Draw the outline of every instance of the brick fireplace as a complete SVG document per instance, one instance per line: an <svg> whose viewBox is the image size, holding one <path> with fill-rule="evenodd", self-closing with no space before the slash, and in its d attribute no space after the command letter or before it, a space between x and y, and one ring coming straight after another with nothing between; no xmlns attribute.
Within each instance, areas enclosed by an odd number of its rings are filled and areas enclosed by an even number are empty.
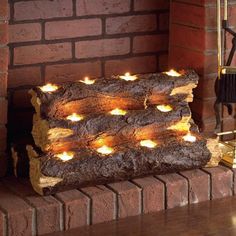
<svg viewBox="0 0 236 236"><path fill-rule="evenodd" d="M6 172L6 149L10 149L11 144L29 135L32 128L32 122L33 110L28 92L33 86L42 85L48 82L59 84L63 82L80 79L86 76L93 77L102 77L117 74L123 74L128 71L133 74L165 71L170 68L193 68L200 76L199 86L194 90L194 100L191 106L193 116L201 131L207 134L212 134L215 124L213 105L215 99L214 84L217 73L216 28L215 1L205 0L171 0L97 0L95 5L93 0L39 0L35 1L11 0L0 0L0 177ZM205 169L163 176L150 177L120 184L113 184L96 188L89 188L67 192L45 198L50 203L49 212L52 216L48 225L43 218L44 211L49 205L40 198L28 197L32 192L23 180L20 185L12 180L6 179L0 185L8 185L10 180L13 187L7 193L10 197L14 192L14 197L21 207L29 225L34 221L33 234L36 230L40 234L69 229L83 225L96 223L188 204L198 202L197 197L201 201L233 195L235 191L232 187L236 173L223 166L212 170ZM231 117L224 111L223 130L231 130L235 128L234 113ZM235 16L236 4L231 0L229 14L233 26L235 23ZM151 195L151 200L161 195L158 203L146 202L146 197ZM203 196L198 191L200 181L205 182ZM99 215L99 208L102 200L106 215ZM33 212L38 214L37 220L42 224L38 228ZM77 222L71 215L71 208L75 209L72 213L81 220ZM179 189L183 189L183 194L172 197ZM129 206L129 202L134 200L138 203L134 206ZM150 192L154 185L159 190L154 193ZM0 210L0 232L3 214ZM32 233L29 227L24 231ZM78 213L77 209L82 209L82 214ZM120 207L121 202L125 202L124 206ZM17 232L23 232L22 228Z"/></svg>

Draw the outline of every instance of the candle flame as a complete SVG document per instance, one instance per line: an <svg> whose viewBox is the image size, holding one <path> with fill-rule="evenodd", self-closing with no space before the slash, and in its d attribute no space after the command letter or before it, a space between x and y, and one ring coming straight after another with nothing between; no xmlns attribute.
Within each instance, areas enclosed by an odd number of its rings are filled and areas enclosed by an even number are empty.
<svg viewBox="0 0 236 236"><path fill-rule="evenodd" d="M79 81L85 84L90 85L95 83L95 80L91 80L89 77L85 77L84 80L81 80Z"/></svg>
<svg viewBox="0 0 236 236"><path fill-rule="evenodd" d="M183 136L183 139L188 142L195 142L196 141L196 137L192 135L191 134L191 133L186 134L188 135Z"/></svg>
<svg viewBox="0 0 236 236"><path fill-rule="evenodd" d="M163 72L169 76L175 77L179 77L182 75L176 71L172 69L171 70L167 72Z"/></svg>
<svg viewBox="0 0 236 236"><path fill-rule="evenodd" d="M66 117L66 119L72 121L72 122L76 122L82 120L84 117L81 115L74 113L73 114Z"/></svg>
<svg viewBox="0 0 236 236"><path fill-rule="evenodd" d="M173 110L173 108L169 105L157 105L156 107L159 111L164 112L169 112Z"/></svg>
<svg viewBox="0 0 236 236"><path fill-rule="evenodd" d="M72 152L62 152L64 153L57 154L56 157L57 157L63 161L63 162L71 160L74 156L74 153Z"/></svg>
<svg viewBox="0 0 236 236"><path fill-rule="evenodd" d="M157 145L158 144L151 140L142 140L141 142L140 140L140 145L146 147L151 148L155 148Z"/></svg>
<svg viewBox="0 0 236 236"><path fill-rule="evenodd" d="M134 75L130 75L130 73L128 72L126 72L125 75L121 76L119 76L119 78L127 81L133 81L137 79L138 77Z"/></svg>
<svg viewBox="0 0 236 236"><path fill-rule="evenodd" d="M40 91L47 92L53 92L57 90L58 88L58 86L56 85L54 85L50 83L47 84L41 87L38 87L42 90Z"/></svg>
<svg viewBox="0 0 236 236"><path fill-rule="evenodd" d="M106 155L110 154L114 151L113 148L109 147L105 145L104 145L96 150L98 151L96 152Z"/></svg>
<svg viewBox="0 0 236 236"><path fill-rule="evenodd" d="M111 111L110 110L110 114L115 115L126 115L127 111L117 108L115 109Z"/></svg>

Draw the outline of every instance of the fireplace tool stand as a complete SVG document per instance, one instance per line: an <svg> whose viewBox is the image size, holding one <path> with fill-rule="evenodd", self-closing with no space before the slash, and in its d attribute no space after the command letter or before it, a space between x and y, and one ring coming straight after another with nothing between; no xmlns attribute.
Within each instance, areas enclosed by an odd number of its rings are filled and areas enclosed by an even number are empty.
<svg viewBox="0 0 236 236"><path fill-rule="evenodd" d="M216 118L216 133L221 141L220 142L223 154L222 162L228 166L236 168L236 130L226 132L222 132L222 122L221 115L222 111L221 109L222 105L227 107L229 114L232 114L233 109L232 107L232 103L236 103L236 67L231 67L232 60L236 50L236 34L228 25L228 1L224 0L224 13L223 20L221 20L221 0L217 0L217 27L218 49L218 77L215 84L216 100L214 106ZM232 35L232 47L229 56L227 60L223 60L223 56L226 50L226 33ZM234 139L230 141L223 141L225 135L230 135L234 134ZM221 39L224 38L224 41Z"/></svg>

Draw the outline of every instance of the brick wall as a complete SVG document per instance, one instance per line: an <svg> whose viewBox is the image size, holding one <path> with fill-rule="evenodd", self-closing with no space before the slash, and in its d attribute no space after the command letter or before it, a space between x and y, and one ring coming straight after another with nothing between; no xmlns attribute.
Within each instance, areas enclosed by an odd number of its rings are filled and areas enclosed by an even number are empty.
<svg viewBox="0 0 236 236"><path fill-rule="evenodd" d="M7 48L8 40L8 7L7 0L0 0L0 176L4 175L6 164L6 160L5 155L6 145L7 131L6 133L7 113L7 102L6 98L7 92L7 81L8 59L8 46Z"/></svg>
<svg viewBox="0 0 236 236"><path fill-rule="evenodd" d="M200 76L199 86L194 90L195 99L191 106L194 118L199 125L201 129L207 133L213 131L215 126L215 116L213 108L215 97L214 85L217 74L217 46L216 15L216 1L208 0L198 0L194 1L182 0L171 0L170 27L170 39L169 62L170 66L179 68L187 67L191 67L195 69ZM235 113L231 116L228 115L226 111L223 111L224 116L223 127L224 130L230 130L235 129ZM235 26L236 18L236 1L230 1L229 12L229 19L231 27ZM229 49L231 46L231 40L229 36L226 41ZM232 64L236 65L235 60Z"/></svg>
<svg viewBox="0 0 236 236"><path fill-rule="evenodd" d="M122 74L128 71L135 73L153 72L166 69L167 63L169 6L169 0L53 0L19 1L10 0L10 14L9 37L10 59L9 72L10 110L10 133L17 133L28 132L31 127L31 116L32 112L27 91L31 86L44 84L49 81L56 83L77 79L87 76L108 76L114 74ZM15 125L16 118L20 121L21 125Z"/></svg>

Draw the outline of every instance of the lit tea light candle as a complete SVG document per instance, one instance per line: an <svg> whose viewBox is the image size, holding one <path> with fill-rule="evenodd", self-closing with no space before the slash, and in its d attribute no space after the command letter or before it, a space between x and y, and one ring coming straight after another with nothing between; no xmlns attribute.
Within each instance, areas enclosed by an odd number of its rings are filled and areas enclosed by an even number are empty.
<svg viewBox="0 0 236 236"><path fill-rule="evenodd" d="M50 83L47 84L38 88L42 89L41 90L41 91L46 92L53 92L57 90L58 88L58 86Z"/></svg>
<svg viewBox="0 0 236 236"><path fill-rule="evenodd" d="M85 84L90 85L95 83L95 80L90 79L89 77L85 77L84 80L81 80L79 81Z"/></svg>
<svg viewBox="0 0 236 236"><path fill-rule="evenodd" d="M179 77L182 75L176 71L172 69L171 70L167 72L163 72L169 76L175 77Z"/></svg>
<svg viewBox="0 0 236 236"><path fill-rule="evenodd" d="M126 73L124 74L126 75L120 76L119 77L119 78L127 81L133 81L137 79L138 77L134 75L130 75L130 73L128 72Z"/></svg>
<svg viewBox="0 0 236 236"><path fill-rule="evenodd" d="M110 110L110 114L115 115L126 115L127 111L117 108L115 109L111 111Z"/></svg>
<svg viewBox="0 0 236 236"><path fill-rule="evenodd" d="M69 120L73 122L77 122L83 119L84 117L81 115L74 113L73 114L66 117L67 120Z"/></svg>
<svg viewBox="0 0 236 236"><path fill-rule="evenodd" d="M146 147L151 148L155 148L157 145L158 144L151 140L142 140L141 142L140 140L140 145Z"/></svg>
<svg viewBox="0 0 236 236"><path fill-rule="evenodd" d="M183 139L188 142L195 142L196 141L196 137L192 135L191 134L191 133L186 134L188 135L183 136Z"/></svg>
<svg viewBox="0 0 236 236"><path fill-rule="evenodd" d="M67 161L71 160L74 156L74 153L72 152L62 152L64 153L57 154L56 157L57 157L64 162Z"/></svg>
<svg viewBox="0 0 236 236"><path fill-rule="evenodd" d="M109 147L105 145L103 145L103 146L97 149L97 152L101 154L108 155L112 153L114 151L113 148Z"/></svg>
<svg viewBox="0 0 236 236"><path fill-rule="evenodd" d="M169 112L173 110L173 108L169 105L157 105L156 107L159 111L164 112Z"/></svg>

